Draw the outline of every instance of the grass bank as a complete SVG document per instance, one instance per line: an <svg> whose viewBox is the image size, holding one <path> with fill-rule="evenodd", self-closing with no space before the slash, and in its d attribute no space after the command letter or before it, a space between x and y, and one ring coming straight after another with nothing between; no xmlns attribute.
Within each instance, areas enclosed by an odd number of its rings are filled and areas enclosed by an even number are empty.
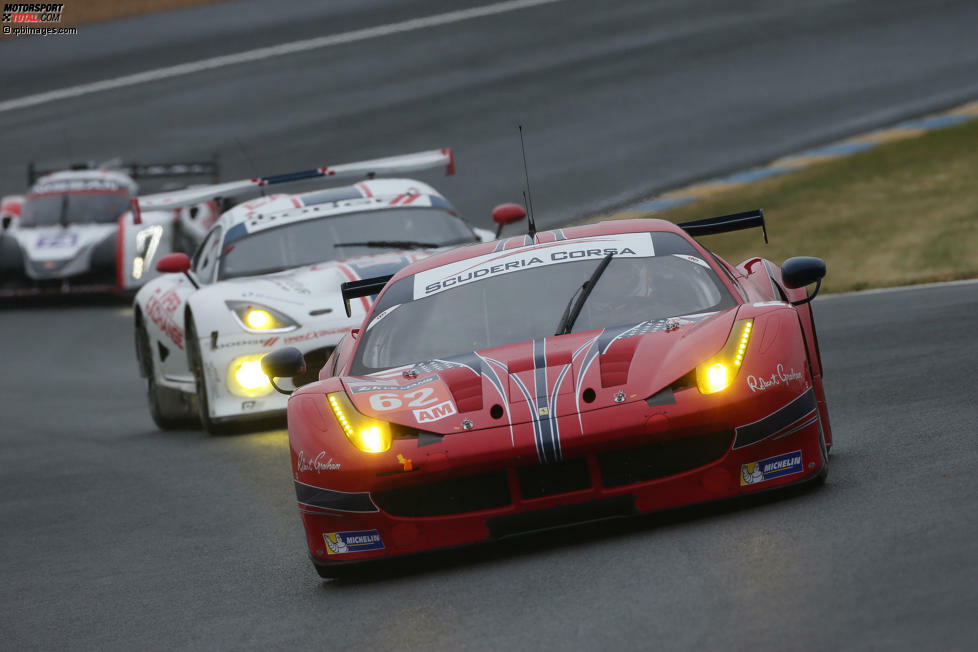
<svg viewBox="0 0 978 652"><path fill-rule="evenodd" d="M757 254L779 263L795 254L823 257L829 270L822 291L835 292L978 277L978 120L911 138L884 144L871 150L723 192L688 205L649 215L677 222L756 208L764 208L771 242L765 246L759 232L750 231L704 237L703 243L734 264Z"/></svg>

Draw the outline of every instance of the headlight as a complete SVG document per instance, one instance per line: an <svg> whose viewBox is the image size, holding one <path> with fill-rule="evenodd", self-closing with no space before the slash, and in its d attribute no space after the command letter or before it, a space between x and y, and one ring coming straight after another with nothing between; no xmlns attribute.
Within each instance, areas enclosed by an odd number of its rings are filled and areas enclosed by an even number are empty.
<svg viewBox="0 0 978 652"><path fill-rule="evenodd" d="M352 444L361 451L369 453L380 453L388 450L391 445L392 437L390 425L386 422L368 417L358 412L344 392L336 392L327 395L328 402L337 421Z"/></svg>
<svg viewBox="0 0 978 652"><path fill-rule="evenodd" d="M136 254L133 260L132 271L132 275L133 279L140 279L146 269L150 264L157 250L163 235L163 227L159 225L151 225L139 231L136 235Z"/></svg>
<svg viewBox="0 0 978 652"><path fill-rule="evenodd" d="M752 329L753 319L736 321L727 341L720 352L696 368L696 377L699 390L702 394L710 394L719 392L730 386L735 378L744 359L749 342Z"/></svg>
<svg viewBox="0 0 978 652"><path fill-rule="evenodd" d="M265 354L257 354L235 358L228 367L227 382L229 389L235 395L252 398L263 396L272 392L273 388L268 378L264 373L261 367L261 360Z"/></svg>
<svg viewBox="0 0 978 652"><path fill-rule="evenodd" d="M241 301L227 301L226 304L240 326L245 330L251 332L286 332L298 328L298 323L282 313L263 305Z"/></svg>

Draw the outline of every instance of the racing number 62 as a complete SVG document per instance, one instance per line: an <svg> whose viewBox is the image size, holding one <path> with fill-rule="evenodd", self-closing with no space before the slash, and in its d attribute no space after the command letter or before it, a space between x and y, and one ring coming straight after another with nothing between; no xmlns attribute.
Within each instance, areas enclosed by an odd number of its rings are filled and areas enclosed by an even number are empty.
<svg viewBox="0 0 978 652"><path fill-rule="evenodd" d="M401 408L404 404L399 394L395 393L374 393L369 398L370 407L378 411L386 411L395 410ZM404 399L408 399L407 407L412 408L421 408L432 404L438 402L437 398L432 395L436 392L433 388L425 387L403 394Z"/></svg>

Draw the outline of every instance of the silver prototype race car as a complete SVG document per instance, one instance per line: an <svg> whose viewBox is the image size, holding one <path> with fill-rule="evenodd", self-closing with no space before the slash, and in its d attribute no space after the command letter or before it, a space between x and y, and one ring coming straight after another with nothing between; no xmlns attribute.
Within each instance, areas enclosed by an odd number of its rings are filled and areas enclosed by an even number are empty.
<svg viewBox="0 0 978 652"><path fill-rule="evenodd" d="M146 165L132 164L75 165L71 170L38 172L31 165L28 169L29 190L26 195L3 197L0 206L0 296L79 292L132 292L155 276L154 260L173 251L192 251L220 213L217 202L207 201L180 207L162 207L140 213L131 211L131 202L138 192L137 180L155 182L176 179L208 178L212 183L217 177L217 164L213 162Z"/></svg>

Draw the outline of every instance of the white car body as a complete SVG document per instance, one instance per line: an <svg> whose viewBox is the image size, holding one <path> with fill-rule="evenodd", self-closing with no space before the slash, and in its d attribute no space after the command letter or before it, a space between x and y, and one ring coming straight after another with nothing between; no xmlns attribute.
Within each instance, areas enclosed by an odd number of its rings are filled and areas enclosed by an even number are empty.
<svg viewBox="0 0 978 652"><path fill-rule="evenodd" d="M354 185L299 194L274 194L240 204L220 217L197 250L188 274L167 274L150 282L137 293L134 306L137 331L144 328L149 342L142 350L141 373L152 376L150 385L183 395L189 405L204 383L205 399L193 401L205 428L213 431L217 425L284 413L288 397L275 391L260 370L260 357L281 346L295 346L306 356L308 380L314 380L334 348L365 317L368 300L354 302L352 317L346 314L340 288L343 282L392 273L431 253L432 249L402 250L377 248L377 253L341 259L325 260L280 271L218 280L224 257L245 237L274 229L289 229L307 222L347 217L367 229L370 221L394 219L393 225L402 224L401 215L445 214L441 219L457 221L467 229L466 242L494 240L494 233L473 227L458 217L450 203L430 185L410 179L369 179ZM229 302L278 313L292 322L287 328L251 329ZM234 379L244 360L264 381L259 388L246 389ZM192 355L198 355L202 379L195 378ZM406 238L394 228L382 236L393 240ZM428 213L408 213L405 209L427 209ZM187 340L191 322L197 337ZM289 379L280 379L279 384L292 389ZM187 195L186 201L200 197Z"/></svg>
<svg viewBox="0 0 978 652"><path fill-rule="evenodd" d="M203 202L194 206L145 211L137 220L129 210L130 198L137 196L138 184L122 171L107 169L86 169L54 172L42 175L24 197L9 197L2 200L5 226L0 239L0 295L34 294L47 291L62 292L88 291L109 292L134 290L157 275L153 261L168 253L193 249L219 214L216 202ZM109 212L97 215L79 215L73 207L75 200L84 196L92 198L112 198L104 203ZM50 223L50 213L42 220L35 221L33 207L46 200L63 203L64 216L55 223ZM46 208L57 210L49 203Z"/></svg>

